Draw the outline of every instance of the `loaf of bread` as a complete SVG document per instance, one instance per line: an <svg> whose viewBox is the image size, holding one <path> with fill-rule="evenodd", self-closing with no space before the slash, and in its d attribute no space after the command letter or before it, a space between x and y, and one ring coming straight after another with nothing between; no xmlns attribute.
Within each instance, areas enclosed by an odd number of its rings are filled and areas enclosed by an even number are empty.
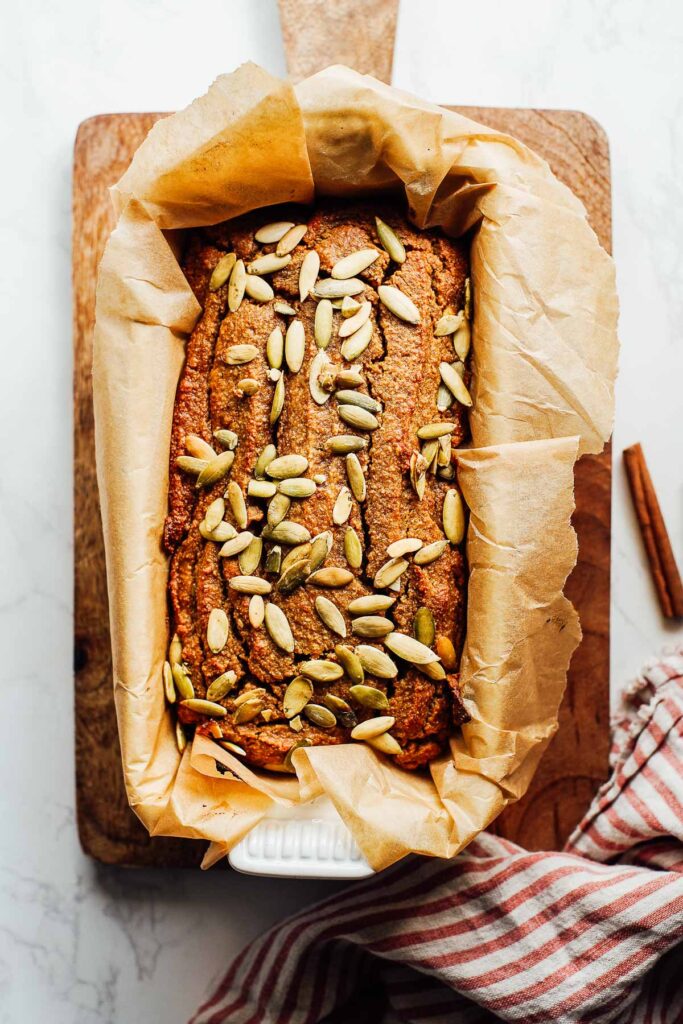
<svg viewBox="0 0 683 1024"><path fill-rule="evenodd" d="M448 738L467 717L460 696L457 671L464 630L466 571L462 547L466 520L453 469L455 449L467 436L469 321L469 291L466 246L435 231L417 231L393 205L320 201L313 210L292 207L265 210L191 234L182 266L203 310L187 349L176 398L170 452L169 507L164 539L170 558L170 651L164 670L166 696L176 709L179 745L193 728L251 764L274 770L291 770L291 752L302 745L365 742L407 770L422 767L446 748Z"/></svg>

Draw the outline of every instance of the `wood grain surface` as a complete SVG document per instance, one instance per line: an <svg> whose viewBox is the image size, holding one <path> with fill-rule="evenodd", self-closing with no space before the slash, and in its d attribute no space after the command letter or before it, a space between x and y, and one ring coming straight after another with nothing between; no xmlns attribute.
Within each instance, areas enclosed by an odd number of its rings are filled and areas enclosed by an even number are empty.
<svg viewBox="0 0 683 1024"><path fill-rule="evenodd" d="M158 838L151 840L127 805L122 779L112 691L105 570L94 463L93 417L90 379L97 265L113 222L107 190L121 175L158 114L119 114L94 117L80 125L75 144L73 179L74 397L75 411L75 679L77 816L80 841L85 852L103 862L135 866L197 866L204 844L195 841ZM558 849L581 816L608 769L609 723L610 453L582 459L577 468L575 525L579 536L579 561L566 590L579 611L584 637L573 659L557 732L526 797L503 814L493 829L531 849ZM475 108L454 108L475 119L517 136L547 159L556 174L578 194L603 245L610 250L611 231L609 154L605 135L593 120L579 112Z"/></svg>

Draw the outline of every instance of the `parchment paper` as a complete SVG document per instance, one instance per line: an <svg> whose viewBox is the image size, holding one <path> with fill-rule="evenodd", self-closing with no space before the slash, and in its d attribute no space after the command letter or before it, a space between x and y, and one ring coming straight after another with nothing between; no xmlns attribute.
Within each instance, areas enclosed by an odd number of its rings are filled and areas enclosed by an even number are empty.
<svg viewBox="0 0 683 1024"><path fill-rule="evenodd" d="M112 195L120 218L104 253L98 286L93 377L98 471L107 561L115 692L127 790L131 805L151 833L210 839L207 866L228 850L277 802L287 804L328 792L372 867L380 869L411 851L450 858L525 790L556 725L569 660L580 636L577 616L561 591L576 559L576 539L569 520L573 506L573 466L578 453L599 451L610 432L617 353L617 306L612 262L599 245L580 203L552 174L545 163L516 140L338 66L291 87L251 64L218 79L204 97L154 127ZM173 403L186 339L200 313L164 231L214 223L255 208L289 200L309 202L316 193L340 195L402 189L414 223L459 234L475 226L471 255L474 292L472 449L460 453L458 479L471 514L467 542L470 569L467 632L461 678L472 719L426 778L401 771L361 744L303 749L294 756L298 779L255 772L204 737L178 756L160 675L168 641L166 606L167 561L160 542L167 501L167 469Z"/></svg>

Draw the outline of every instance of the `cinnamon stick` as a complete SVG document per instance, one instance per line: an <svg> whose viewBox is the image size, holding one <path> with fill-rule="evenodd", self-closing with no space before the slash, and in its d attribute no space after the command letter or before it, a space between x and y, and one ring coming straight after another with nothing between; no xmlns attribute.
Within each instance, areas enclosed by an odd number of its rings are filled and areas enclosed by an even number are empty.
<svg viewBox="0 0 683 1024"><path fill-rule="evenodd" d="M640 444L636 444L624 450L623 457L636 516L644 544L662 612L666 618L683 617L683 586L661 510Z"/></svg>

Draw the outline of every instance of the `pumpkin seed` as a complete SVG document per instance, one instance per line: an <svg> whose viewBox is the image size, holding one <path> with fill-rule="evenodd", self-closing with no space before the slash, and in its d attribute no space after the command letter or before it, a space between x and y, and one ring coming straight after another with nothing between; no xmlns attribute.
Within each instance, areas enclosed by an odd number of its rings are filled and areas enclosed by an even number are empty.
<svg viewBox="0 0 683 1024"><path fill-rule="evenodd" d="M256 462L254 469L254 476L259 480L264 479L267 467L277 456L277 451L275 445L271 443L265 446L261 452Z"/></svg>
<svg viewBox="0 0 683 1024"><path fill-rule="evenodd" d="M425 443L422 449L422 456L426 463L428 471L436 472L436 461L438 457L439 447L438 440L430 440Z"/></svg>
<svg viewBox="0 0 683 1024"><path fill-rule="evenodd" d="M347 295L340 299L332 300L332 304L338 308L339 308L344 319L349 319L355 315L361 308L361 303L352 297Z"/></svg>
<svg viewBox="0 0 683 1024"><path fill-rule="evenodd" d="M229 620L224 610L220 608L213 608L210 613L207 626L207 643L212 653L220 653L227 642L229 634Z"/></svg>
<svg viewBox="0 0 683 1024"><path fill-rule="evenodd" d="M361 542L355 530L351 527L347 527L344 537L344 554L349 565L354 569L359 569L362 565L363 550Z"/></svg>
<svg viewBox="0 0 683 1024"><path fill-rule="evenodd" d="M379 258L379 251L367 248L356 251L341 259L336 262L331 271L331 277L338 280L344 280L355 277L361 273L374 263Z"/></svg>
<svg viewBox="0 0 683 1024"><path fill-rule="evenodd" d="M377 216L375 219L378 237L382 246L393 261L400 264L404 263L406 258L406 251L402 243L392 228Z"/></svg>
<svg viewBox="0 0 683 1024"><path fill-rule="evenodd" d="M246 757L246 751L239 745L227 740L218 740L218 743L223 749L232 754L239 757Z"/></svg>
<svg viewBox="0 0 683 1024"><path fill-rule="evenodd" d="M227 429L219 429L213 432L214 438L227 449L234 450L238 444L238 436L234 431Z"/></svg>
<svg viewBox="0 0 683 1024"><path fill-rule="evenodd" d="M265 571L271 573L279 573L281 569L282 559L282 551L280 545L274 545L269 551L266 558Z"/></svg>
<svg viewBox="0 0 683 1024"><path fill-rule="evenodd" d="M242 378L237 385L237 390L242 397L251 397L259 390L260 384L255 378Z"/></svg>
<svg viewBox="0 0 683 1024"><path fill-rule="evenodd" d="M447 411L452 405L455 397L442 381L439 385L437 392L436 405L438 411L443 412Z"/></svg>
<svg viewBox="0 0 683 1024"><path fill-rule="evenodd" d="M255 539L253 534L249 531L242 531L235 537L224 544L219 552L219 557L229 558L239 554L245 550L251 543ZM244 573L244 575L252 575L252 573Z"/></svg>
<svg viewBox="0 0 683 1024"><path fill-rule="evenodd" d="M382 691L372 686L360 684L349 687L349 693L354 700L362 706L376 710L387 710L389 707L389 701L386 694Z"/></svg>
<svg viewBox="0 0 683 1024"><path fill-rule="evenodd" d="M310 550L311 571L314 572L321 567L332 547L333 541L332 533L329 531L325 531L314 537Z"/></svg>
<svg viewBox="0 0 683 1024"><path fill-rule="evenodd" d="M455 480L455 471L454 466L450 465L445 467L439 467L437 472L437 476L441 479L449 482Z"/></svg>
<svg viewBox="0 0 683 1024"><path fill-rule="evenodd" d="M221 705L209 700L194 698L182 700L181 705L194 712L207 715L211 717L224 717L227 713L226 709Z"/></svg>
<svg viewBox="0 0 683 1024"><path fill-rule="evenodd" d="M312 552L312 544L308 542L292 547L282 560L281 567L281 572L285 572L290 566L300 561L311 558Z"/></svg>
<svg viewBox="0 0 683 1024"><path fill-rule="evenodd" d="M206 692L207 699L211 701L218 701L225 697L227 693L233 689L237 681L236 672L229 670L216 677L209 686Z"/></svg>
<svg viewBox="0 0 683 1024"><path fill-rule="evenodd" d="M305 737L302 737L295 742L289 749L284 759L283 765L285 769L291 772L295 772L292 762L292 757L296 750L306 747L313 746L313 742L309 739Z"/></svg>
<svg viewBox="0 0 683 1024"><path fill-rule="evenodd" d="M263 529L262 534L263 538L275 542L291 546L301 544L310 540L310 534L307 528L297 523L287 520L283 520L275 526L269 526ZM275 501L277 497L272 500L271 505Z"/></svg>
<svg viewBox="0 0 683 1024"><path fill-rule="evenodd" d="M360 462L355 454L351 453L346 456L346 467L347 477L354 497L360 502L364 501L366 497L366 483L363 471Z"/></svg>
<svg viewBox="0 0 683 1024"><path fill-rule="evenodd" d="M324 299L317 304L315 316L314 331L315 341L319 348L326 349L331 341L333 324L333 310L330 300Z"/></svg>
<svg viewBox="0 0 683 1024"><path fill-rule="evenodd" d="M351 601L347 607L347 611L353 615L371 615L377 612L388 610L394 603L396 599L387 595L372 594L357 598Z"/></svg>
<svg viewBox="0 0 683 1024"><path fill-rule="evenodd" d="M379 717L369 719L357 725L351 732L351 738L358 740L374 739L391 729L395 723L395 718L392 716L377 716Z"/></svg>
<svg viewBox="0 0 683 1024"><path fill-rule="evenodd" d="M340 418L353 427L360 430L373 431L379 427L379 423L376 417L370 412L356 405L339 405L338 412Z"/></svg>
<svg viewBox="0 0 683 1024"><path fill-rule="evenodd" d="M353 435L337 435L329 438L326 442L326 447L334 454L345 455L352 452L357 452L367 447L368 439Z"/></svg>
<svg viewBox="0 0 683 1024"><path fill-rule="evenodd" d="M427 424L419 428L417 432L418 438L422 440L431 440L440 438L446 435L452 434L455 429L455 424L448 422L440 422Z"/></svg>
<svg viewBox="0 0 683 1024"><path fill-rule="evenodd" d="M243 299L246 285L246 271L244 262L241 260L237 260L231 272L228 287L228 307L231 312L236 312L239 308Z"/></svg>
<svg viewBox="0 0 683 1024"><path fill-rule="evenodd" d="M199 436L195 434L187 434L184 440L186 451L192 456L196 458L208 461L216 457L217 453L210 445Z"/></svg>
<svg viewBox="0 0 683 1024"><path fill-rule="evenodd" d="M269 335L266 345L266 355L270 367L274 369L280 369L282 365L284 348L284 338L283 333L280 327L276 327Z"/></svg>
<svg viewBox="0 0 683 1024"><path fill-rule="evenodd" d="M434 681L440 681L444 679L446 675L444 668L440 662L433 662L426 665L422 665L416 666L420 672L429 678Z"/></svg>
<svg viewBox="0 0 683 1024"><path fill-rule="evenodd" d="M447 362L442 362L439 367L442 380L459 402L466 407L471 407L473 403L470 395L459 373Z"/></svg>
<svg viewBox="0 0 683 1024"><path fill-rule="evenodd" d="M172 666L181 662L182 656L182 644L177 634L174 635L169 646L169 661Z"/></svg>
<svg viewBox="0 0 683 1024"><path fill-rule="evenodd" d="M465 321L458 329L453 336L453 346L456 356L464 363L469 353L471 341L471 335L469 322Z"/></svg>
<svg viewBox="0 0 683 1024"><path fill-rule="evenodd" d="M464 506L459 491L450 488L446 493L443 504L442 516L444 532L448 540L455 545L460 544L464 538L465 526Z"/></svg>
<svg viewBox="0 0 683 1024"><path fill-rule="evenodd" d="M227 488L226 493L236 524L241 530L245 530L248 523L248 513L242 490L236 481L230 481Z"/></svg>
<svg viewBox="0 0 683 1024"><path fill-rule="evenodd" d="M260 699L265 696L266 692L263 687L251 687L250 689L242 691L233 701L233 708L237 708L241 706L245 703L256 699Z"/></svg>
<svg viewBox="0 0 683 1024"><path fill-rule="evenodd" d="M288 653L293 653L295 645L293 634L288 619L280 607L268 601L265 606L265 623L266 629L274 643L280 648Z"/></svg>
<svg viewBox="0 0 683 1024"><path fill-rule="evenodd" d="M340 349L342 357L348 362L352 362L359 358L369 345L373 335L373 325L370 320L366 320L353 334L345 338Z"/></svg>
<svg viewBox="0 0 683 1024"><path fill-rule="evenodd" d="M300 715L296 715L291 719L289 721L289 725L292 730L296 732L302 731L303 725Z"/></svg>
<svg viewBox="0 0 683 1024"><path fill-rule="evenodd" d="M277 588L281 593L286 594L293 592L296 588L306 582L310 574L310 561L307 559L301 559L288 566L286 570L281 574L277 584Z"/></svg>
<svg viewBox="0 0 683 1024"><path fill-rule="evenodd" d="M334 386L341 389L346 388L356 388L362 386L364 382L362 375L359 370L353 367L349 367L338 371L335 377Z"/></svg>
<svg viewBox="0 0 683 1024"><path fill-rule="evenodd" d="M235 724L244 724L254 720L260 713L264 706L261 700L257 699L249 699L238 707L234 714L234 719Z"/></svg>
<svg viewBox="0 0 683 1024"><path fill-rule="evenodd" d="M293 222L281 221L269 223L263 226L256 231L254 237L256 241L262 244L273 244L279 242L287 232L294 227Z"/></svg>
<svg viewBox="0 0 683 1024"><path fill-rule="evenodd" d="M316 486L313 480L303 477L293 477L280 482L278 486L279 491L291 498L296 498L300 499L309 497L316 492Z"/></svg>
<svg viewBox="0 0 683 1024"><path fill-rule="evenodd" d="M271 382L275 383L279 380L282 375L282 370L274 368L270 368L268 372L268 378Z"/></svg>
<svg viewBox="0 0 683 1024"><path fill-rule="evenodd" d="M234 452L228 450L220 454L210 461L202 470L197 478L196 487L199 488L211 486L227 475L234 461Z"/></svg>
<svg viewBox="0 0 683 1024"><path fill-rule="evenodd" d="M378 736L366 740L367 744L376 750L390 756L400 754L402 749L397 741L388 731Z"/></svg>
<svg viewBox="0 0 683 1024"><path fill-rule="evenodd" d="M275 252L277 256L283 256L289 253L301 242L307 231L307 224L299 224L288 229L278 242Z"/></svg>
<svg viewBox="0 0 683 1024"><path fill-rule="evenodd" d="M281 414L284 406L285 398L285 379L282 375L276 383L272 402L269 420L271 425L275 425Z"/></svg>
<svg viewBox="0 0 683 1024"><path fill-rule="evenodd" d="M362 684L364 681L364 671L363 666L359 657L351 648L343 645L335 645L335 653L345 673L354 684Z"/></svg>
<svg viewBox="0 0 683 1024"><path fill-rule="evenodd" d="M273 459L266 468L267 475L278 480L283 480L288 478L301 476L308 469L308 460L303 456L296 454L289 454Z"/></svg>
<svg viewBox="0 0 683 1024"><path fill-rule="evenodd" d="M312 704L307 704L303 710L304 715L315 725L324 729L333 729L337 724L337 719L333 712L328 708L322 705Z"/></svg>
<svg viewBox="0 0 683 1024"><path fill-rule="evenodd" d="M324 596L318 596L315 601L315 607L319 617L322 621L330 630L343 638L346 637L347 631L343 615L336 605Z"/></svg>
<svg viewBox="0 0 683 1024"><path fill-rule="evenodd" d="M209 289L212 293L216 291L228 280L236 262L236 256L234 252L230 252L225 254L220 258L213 271L209 283Z"/></svg>
<svg viewBox="0 0 683 1024"><path fill-rule="evenodd" d="M333 507L332 517L335 525L343 525L349 518L353 505L351 493L347 487L342 486Z"/></svg>
<svg viewBox="0 0 683 1024"><path fill-rule="evenodd" d="M274 299L274 291L270 284L264 279L253 274L248 274L245 280L245 292L248 297L257 302L264 303Z"/></svg>
<svg viewBox="0 0 683 1024"><path fill-rule="evenodd" d="M324 704L336 713L339 712L351 712L352 710L351 706L342 698L332 693L327 693L322 698Z"/></svg>
<svg viewBox="0 0 683 1024"><path fill-rule="evenodd" d="M400 319L411 324L416 324L420 322L420 314L419 310L412 300L397 288L390 285L380 285L378 289L378 295L381 302L387 309Z"/></svg>
<svg viewBox="0 0 683 1024"><path fill-rule="evenodd" d="M427 464L420 451L413 451L410 460L410 480L412 486L420 501L424 497L426 481L426 476Z"/></svg>
<svg viewBox="0 0 683 1024"><path fill-rule="evenodd" d="M299 667L301 673L317 682L331 682L342 677L343 673L343 669L341 665L331 661L323 659L304 661Z"/></svg>
<svg viewBox="0 0 683 1024"><path fill-rule="evenodd" d="M174 703L176 699L176 694L171 665L168 661L164 661L162 676L166 700L170 703Z"/></svg>
<svg viewBox="0 0 683 1024"><path fill-rule="evenodd" d="M417 611L414 619L413 628L414 637L421 643L430 648L434 644L435 636L435 623L433 614L427 607L421 606Z"/></svg>
<svg viewBox="0 0 683 1024"><path fill-rule="evenodd" d="M447 313L439 319L435 327L434 337L444 337L453 334L460 326L463 319L461 314Z"/></svg>
<svg viewBox="0 0 683 1024"><path fill-rule="evenodd" d="M429 564L442 556L448 546L448 542L443 540L438 540L422 547L414 556L414 563L421 566Z"/></svg>
<svg viewBox="0 0 683 1024"><path fill-rule="evenodd" d="M365 615L353 620L351 628L354 634L366 638L378 638L383 637L392 631L394 627L392 622L382 616L376 615Z"/></svg>
<svg viewBox="0 0 683 1024"><path fill-rule="evenodd" d="M320 258L318 254L315 250L310 250L304 257L300 268L299 279L299 289L300 301L304 302L309 295L313 292L315 288L320 267Z"/></svg>
<svg viewBox="0 0 683 1024"><path fill-rule="evenodd" d="M299 714L310 700L313 695L314 689L312 682L304 676L300 675L292 680L286 688L283 698L283 711L286 718L290 719Z"/></svg>
<svg viewBox="0 0 683 1024"><path fill-rule="evenodd" d="M273 309L276 313L287 316L292 316L296 314L296 310L292 306L285 302L280 300L276 300L273 305Z"/></svg>
<svg viewBox="0 0 683 1024"><path fill-rule="evenodd" d="M465 281L464 310L465 319L472 320L472 301L473 297L471 279L469 276Z"/></svg>
<svg viewBox="0 0 683 1024"><path fill-rule="evenodd" d="M252 261L247 268L248 275L265 275L273 273L283 269L291 262L291 255L278 256L276 253L269 253L261 256Z"/></svg>
<svg viewBox="0 0 683 1024"><path fill-rule="evenodd" d="M414 553L423 547L423 541L417 538L407 537L398 540L392 543L387 547L386 552L391 558L396 558L401 557L406 554Z"/></svg>
<svg viewBox="0 0 683 1024"><path fill-rule="evenodd" d="M398 668L391 658L383 651L373 646L369 645L360 644L355 647L355 652L361 663L363 669L371 675L381 678L395 678L398 673Z"/></svg>
<svg viewBox="0 0 683 1024"><path fill-rule="evenodd" d="M301 368L305 353L305 333L303 323L297 319L293 319L288 326L285 339L285 360L289 369L293 373L297 373Z"/></svg>
<svg viewBox="0 0 683 1024"><path fill-rule="evenodd" d="M404 660L418 665L438 661L438 655L428 647L412 637L397 631L387 634L383 641L390 651Z"/></svg>
<svg viewBox="0 0 683 1024"><path fill-rule="evenodd" d="M447 671L451 671L455 670L457 663L455 649L451 639L440 634L436 639L435 645L437 653Z"/></svg>
<svg viewBox="0 0 683 1024"><path fill-rule="evenodd" d="M179 753L183 753L187 745L187 737L180 721L176 721L175 728L176 743Z"/></svg>
<svg viewBox="0 0 683 1024"><path fill-rule="evenodd" d="M270 583L266 580L255 576L245 576L239 575L231 578L228 583L229 588L241 593L250 594L257 594L264 595L270 593L272 588Z"/></svg>
<svg viewBox="0 0 683 1024"><path fill-rule="evenodd" d="M225 503L224 499L219 497L210 503L205 513L204 522L208 531L212 533L223 519L225 512Z"/></svg>
<svg viewBox="0 0 683 1024"><path fill-rule="evenodd" d="M171 665L173 679L177 693L181 698L188 699L193 698L195 694L194 688L188 672L186 666L180 663L176 663Z"/></svg>
<svg viewBox="0 0 683 1024"><path fill-rule="evenodd" d="M309 576L309 582L314 585L329 588L334 588L343 587L349 584L353 579L353 575L349 570L337 566L318 569Z"/></svg>
<svg viewBox="0 0 683 1024"><path fill-rule="evenodd" d="M368 321L372 310L372 306L370 302L366 301L361 304L356 303L355 300L349 298L349 303L354 303L356 310L352 312L352 315L346 314L342 307L342 316L346 317L339 329L339 338L346 338L352 335Z"/></svg>
<svg viewBox="0 0 683 1024"><path fill-rule="evenodd" d="M263 624L265 612L265 605L261 595L253 595L250 599L248 609L249 622L254 629L258 629ZM266 569L268 568L266 564Z"/></svg>
<svg viewBox="0 0 683 1024"><path fill-rule="evenodd" d="M437 461L437 465L441 467L448 467L451 463L451 452L452 440L450 435L446 435L439 438L439 443L440 449Z"/></svg>
<svg viewBox="0 0 683 1024"><path fill-rule="evenodd" d="M337 280L332 278L328 278L323 280L318 280L315 285L314 294L317 298L340 299L346 296L354 296L363 292L366 286L364 282L356 278L344 280Z"/></svg>
<svg viewBox="0 0 683 1024"><path fill-rule="evenodd" d="M399 558L392 558L387 562L383 564L377 572L374 578L374 584L376 588L383 589L398 580L403 573L407 570L409 564L405 559Z"/></svg>
<svg viewBox="0 0 683 1024"><path fill-rule="evenodd" d="M285 519L289 511L291 504L291 500L285 495L278 492L269 503L267 511L267 522L270 527L275 527Z"/></svg>
<svg viewBox="0 0 683 1024"><path fill-rule="evenodd" d="M255 480L253 479L249 481L247 488L247 493L250 497L259 498L270 498L274 496L277 491L277 487L273 482L264 480Z"/></svg>
<svg viewBox="0 0 683 1024"><path fill-rule="evenodd" d="M370 396L362 392L351 390L340 390L335 393L335 400L341 405L354 405L373 413L381 412L382 408L381 404Z"/></svg>
<svg viewBox="0 0 683 1024"><path fill-rule="evenodd" d="M330 392L322 388L320 381L320 377L327 367L332 366L331 361L324 349L320 349L311 361L309 371L309 391L314 401L319 405L323 405L329 400Z"/></svg>
<svg viewBox="0 0 683 1024"><path fill-rule="evenodd" d="M178 456L175 461L176 466L185 472L198 476L209 464L208 460L189 456Z"/></svg>
<svg viewBox="0 0 683 1024"><path fill-rule="evenodd" d="M253 537L251 543L239 554L238 561L240 570L243 575L253 575L257 569L260 563L262 554L263 543L260 537Z"/></svg>

